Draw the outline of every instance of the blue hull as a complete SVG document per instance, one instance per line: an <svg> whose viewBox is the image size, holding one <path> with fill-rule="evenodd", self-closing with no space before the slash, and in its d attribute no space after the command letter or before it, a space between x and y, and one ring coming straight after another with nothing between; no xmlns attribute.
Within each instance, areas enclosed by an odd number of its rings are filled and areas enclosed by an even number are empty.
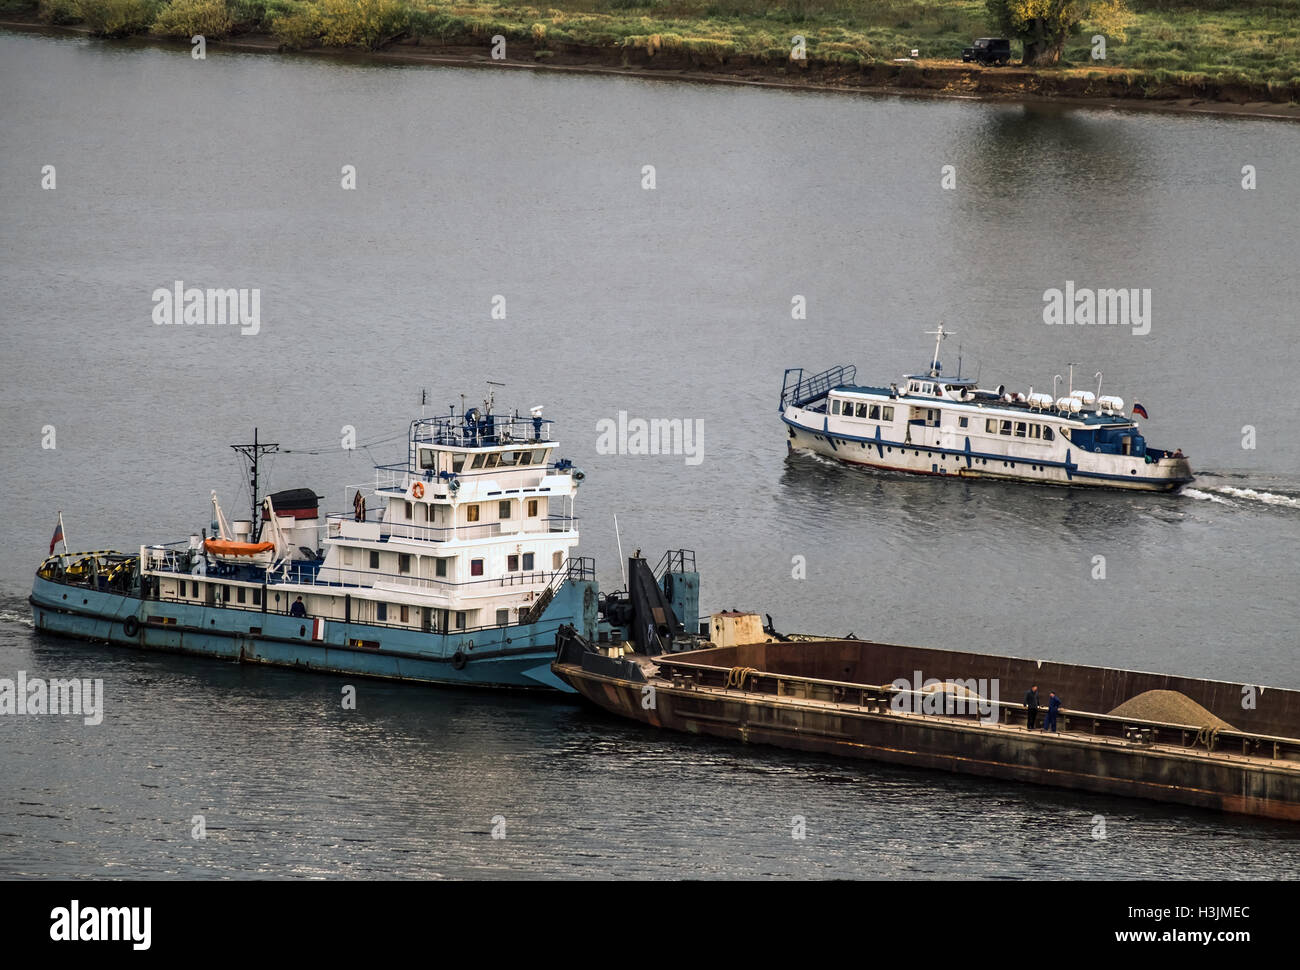
<svg viewBox="0 0 1300 970"><path fill-rule="evenodd" d="M556 632L562 624L571 624L587 638L594 637L596 624L596 583L575 579L562 584L537 623L443 634L385 626L327 621L322 639L313 640L313 621L281 614L149 599L35 578L30 600L36 630L133 648L330 673L447 685L574 692L551 672Z"/></svg>

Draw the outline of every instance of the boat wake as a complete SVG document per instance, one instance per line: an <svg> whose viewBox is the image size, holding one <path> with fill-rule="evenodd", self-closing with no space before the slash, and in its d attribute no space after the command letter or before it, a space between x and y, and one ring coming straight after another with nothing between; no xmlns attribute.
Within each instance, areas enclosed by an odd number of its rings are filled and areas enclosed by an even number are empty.
<svg viewBox="0 0 1300 970"><path fill-rule="evenodd" d="M0 624L15 624L25 626L29 628L34 628L34 623L30 612L26 613L15 612L5 609L0 609Z"/></svg>
<svg viewBox="0 0 1300 970"><path fill-rule="evenodd" d="M1300 511L1300 496L1270 491L1224 485L1206 485L1201 488L1189 487L1183 489L1180 493L1183 497L1235 507L1250 508L1265 506L1276 509Z"/></svg>

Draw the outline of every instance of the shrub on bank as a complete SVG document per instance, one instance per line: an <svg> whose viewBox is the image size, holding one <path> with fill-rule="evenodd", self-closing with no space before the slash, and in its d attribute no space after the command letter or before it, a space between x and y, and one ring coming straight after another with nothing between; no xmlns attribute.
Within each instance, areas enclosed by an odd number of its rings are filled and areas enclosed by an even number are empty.
<svg viewBox="0 0 1300 970"><path fill-rule="evenodd" d="M317 4L323 28L322 41L325 45L347 47L360 46L374 50L392 38L406 32L410 23L410 8L401 0L320 0Z"/></svg>
<svg viewBox="0 0 1300 970"><path fill-rule="evenodd" d="M202 35L207 39L222 38L229 34L233 26L233 20L224 0L172 0L159 13L153 24L153 32L167 36L191 37L195 35Z"/></svg>
<svg viewBox="0 0 1300 970"><path fill-rule="evenodd" d="M76 23L82 19L78 0L40 0L38 7L38 16L46 23L57 25L64 25Z"/></svg>
<svg viewBox="0 0 1300 970"><path fill-rule="evenodd" d="M124 37L147 30L153 22L161 5L159 0L78 0L77 6L81 19L95 35L113 38Z"/></svg>
<svg viewBox="0 0 1300 970"><path fill-rule="evenodd" d="M267 7L268 25L274 37L284 46L291 49L299 49L315 46L320 43L324 28L319 11L313 3L296 0L283 0Z"/></svg>

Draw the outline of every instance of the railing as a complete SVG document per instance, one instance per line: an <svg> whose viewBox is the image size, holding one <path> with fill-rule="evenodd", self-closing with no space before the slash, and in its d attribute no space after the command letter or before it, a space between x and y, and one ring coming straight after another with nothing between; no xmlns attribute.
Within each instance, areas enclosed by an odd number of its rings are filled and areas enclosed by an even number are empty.
<svg viewBox="0 0 1300 970"><path fill-rule="evenodd" d="M449 540L475 539L514 535L525 536L576 530L579 517L559 515L520 518L494 522L465 524L452 527L429 526L410 523L384 521L378 512L373 514L368 511L364 520L358 520L352 513L332 513L327 516L327 536L334 538L341 537L345 522L378 524L377 540L384 541L394 537L433 542L445 542ZM527 523L539 523L539 528L528 528Z"/></svg>
<svg viewBox="0 0 1300 970"><path fill-rule="evenodd" d="M998 701L987 698L902 689L889 685L868 685L770 673L744 668L718 667L658 656L659 676L680 686L733 690L790 699L820 701L856 707L869 714L921 714L1012 726L1023 724L1028 710L1023 703ZM1088 712L1062 710L1058 715L1058 732L1141 745L1161 744L1172 747L1300 763L1300 739L1248 733L1229 729L1218 730ZM942 710L931 713L929 706L938 703ZM1041 717L1046 708L1038 708Z"/></svg>
<svg viewBox="0 0 1300 970"><path fill-rule="evenodd" d="M548 586L537 598L525 613L520 613L520 624L529 624L537 622L550 604L559 588L566 582L572 580L595 581L595 560L590 557L569 557Z"/></svg>
<svg viewBox="0 0 1300 970"><path fill-rule="evenodd" d="M535 481L527 481L518 485L511 483L512 490L520 488L536 488L547 475L571 470L571 463L552 462L545 464L499 464L491 468L467 469L453 473L436 472L431 469L417 469L408 463L393 463L374 466L376 474L374 487L376 491L392 490L405 492L410 482L418 480L424 483L440 497L445 497L447 493L455 491L468 480L479 478L489 479L498 478L503 474L524 471L540 472Z"/></svg>
<svg viewBox="0 0 1300 970"><path fill-rule="evenodd" d="M695 555L693 550L680 549L667 551L654 569L654 575L658 580L667 572L683 573L696 571Z"/></svg>
<svg viewBox="0 0 1300 970"><path fill-rule="evenodd" d="M549 419L520 417L507 414L480 415L475 412L472 417L465 415L457 416L453 414L413 421L411 427L411 440L413 444L434 444L473 448L515 443L552 443Z"/></svg>
<svg viewBox="0 0 1300 970"><path fill-rule="evenodd" d="M564 573L563 566L560 571L550 572L538 570L510 572L498 577L484 577L455 582L442 578L422 577L409 573L392 574L369 570L341 567L291 566L286 570L277 570L274 579L268 578L268 587L295 584L347 589L352 588L371 589L379 582L425 590L471 597L491 596L500 590L524 585L545 583Z"/></svg>
<svg viewBox="0 0 1300 970"><path fill-rule="evenodd" d="M856 365L838 365L821 373L805 379L802 368L790 368L785 371L780 407L783 411L787 406L804 407L828 396L831 389L844 385L852 384L856 377Z"/></svg>

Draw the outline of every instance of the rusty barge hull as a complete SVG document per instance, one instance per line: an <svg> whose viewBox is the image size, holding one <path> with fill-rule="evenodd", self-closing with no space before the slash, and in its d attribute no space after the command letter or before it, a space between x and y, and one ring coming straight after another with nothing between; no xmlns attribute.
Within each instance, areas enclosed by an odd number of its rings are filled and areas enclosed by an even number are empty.
<svg viewBox="0 0 1300 970"><path fill-rule="evenodd" d="M589 648L581 651L562 643L552 670L590 701L608 711L660 728L776 747L1136 798L1300 823L1300 691L1267 688L1252 711L1242 708L1243 685L1154 674L867 642L830 640L742 645L666 656L613 659ZM891 703L897 693L883 686L919 671L949 679L999 676L1009 691L1034 683L1055 689L1067 682L1078 694L1056 735L1026 729L1023 704L999 703L996 720L898 711ZM1106 711L1151 688L1178 690L1241 730L1200 731L1193 725L1169 725L1078 710L1081 705Z"/></svg>

